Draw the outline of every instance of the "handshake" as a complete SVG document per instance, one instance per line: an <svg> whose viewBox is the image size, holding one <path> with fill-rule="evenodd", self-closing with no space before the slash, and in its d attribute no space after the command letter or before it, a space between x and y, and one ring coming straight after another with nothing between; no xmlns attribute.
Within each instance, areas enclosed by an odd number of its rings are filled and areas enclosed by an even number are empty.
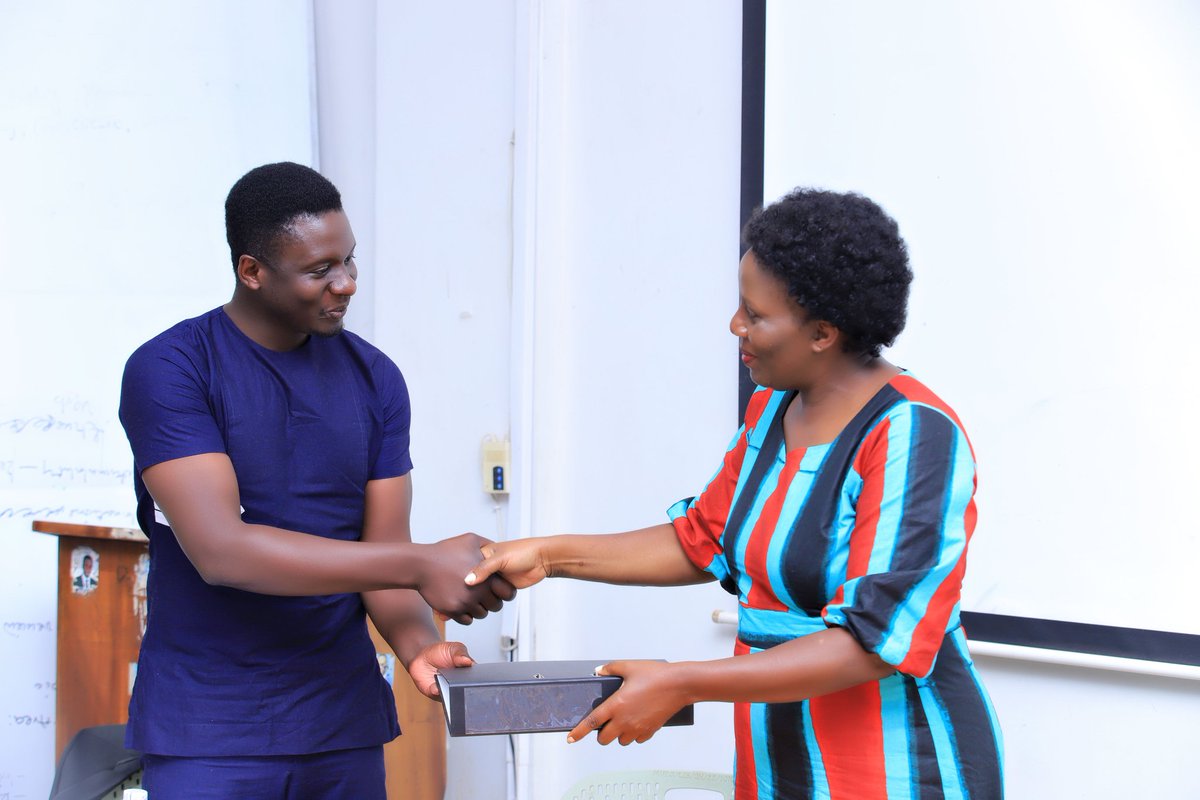
<svg viewBox="0 0 1200 800"><path fill-rule="evenodd" d="M418 573L420 577L417 589L427 604L442 617L466 625L500 609L504 602L514 599L517 589L527 587L547 577L535 540L524 540L496 543L471 532L432 544L418 546Z"/></svg>

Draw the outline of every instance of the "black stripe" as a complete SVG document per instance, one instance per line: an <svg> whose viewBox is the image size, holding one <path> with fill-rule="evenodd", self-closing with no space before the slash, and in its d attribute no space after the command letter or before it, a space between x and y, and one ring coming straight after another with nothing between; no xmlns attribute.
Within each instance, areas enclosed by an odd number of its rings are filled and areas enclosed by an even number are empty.
<svg viewBox="0 0 1200 800"><path fill-rule="evenodd" d="M952 422L940 412L924 406L913 406L912 429L901 522L889 572L925 572L936 566L942 546L942 535L946 502L952 476L956 431Z"/></svg>
<svg viewBox="0 0 1200 800"><path fill-rule="evenodd" d="M767 473L774 463L779 449L783 442L783 416L789 403L795 397L795 392L788 392L780 403L775 415L769 420L759 418L756 430L766 423L768 427L761 446L756 454L753 466L740 494L734 504L726 521L723 548L723 552L732 580L728 586L723 580L722 587L736 595L736 578L742 568L736 561L737 543L746 520ZM751 452L749 442L751 431L748 427L745 433L747 440L747 458Z"/></svg>
<svg viewBox="0 0 1200 800"><path fill-rule="evenodd" d="M916 682L912 680L904 680L908 712L908 726L911 745L909 752L913 781L919 789L917 796L921 800L943 800L940 771L933 739L923 708Z"/></svg>
<svg viewBox="0 0 1200 800"><path fill-rule="evenodd" d="M750 216L763 202L764 184L765 66L766 0L743 0L742 11L741 150L741 194L738 239L739 253L742 246L741 231ZM739 404L738 423L744 418L747 405L755 387L744 364L738 359Z"/></svg>
<svg viewBox="0 0 1200 800"><path fill-rule="evenodd" d="M1121 627L964 611L961 615L963 626L970 639L1006 644L1195 666L1200 666L1200 635Z"/></svg>
<svg viewBox="0 0 1200 800"><path fill-rule="evenodd" d="M774 785L773 799L778 800L810 800L815 794L812 757L809 751L803 725L803 701L799 702L766 704L767 746Z"/></svg>
<svg viewBox="0 0 1200 800"><path fill-rule="evenodd" d="M783 549L782 573L786 590L801 608L818 610L828 603L829 591L825 584L828 558L832 555L829 541L841 493L840 489L864 438L880 417L904 397L889 384L881 388L854 417L838 436L827 454L810 491L808 503L794 522ZM812 558L815 553L823 554L820 560Z"/></svg>
<svg viewBox="0 0 1200 800"><path fill-rule="evenodd" d="M955 749L954 760L962 774L969 800L997 800L1004 795L1000 763L1000 749L987 707L973 676L952 637L948 635L940 649L930 683L932 689L948 713L953 745Z"/></svg>

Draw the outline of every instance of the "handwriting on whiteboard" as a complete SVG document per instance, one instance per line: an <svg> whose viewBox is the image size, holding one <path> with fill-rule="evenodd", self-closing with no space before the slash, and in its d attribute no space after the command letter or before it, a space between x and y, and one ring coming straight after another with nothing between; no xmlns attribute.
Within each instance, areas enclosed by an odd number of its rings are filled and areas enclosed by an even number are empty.
<svg viewBox="0 0 1200 800"><path fill-rule="evenodd" d="M46 621L6 621L0 624L0 628L6 636L17 638L33 634L43 633L51 635L54 631L54 623L48 620Z"/></svg>

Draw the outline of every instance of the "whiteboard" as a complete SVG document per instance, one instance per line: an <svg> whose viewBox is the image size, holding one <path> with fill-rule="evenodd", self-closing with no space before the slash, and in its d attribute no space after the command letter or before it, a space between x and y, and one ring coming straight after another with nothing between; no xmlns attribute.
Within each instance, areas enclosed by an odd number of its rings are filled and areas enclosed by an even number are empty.
<svg viewBox="0 0 1200 800"><path fill-rule="evenodd" d="M1200 596L1191 572L1200 560L1199 521L1192 502L1200 485L1200 427L1189 422L1198 383L1192 345L1200 283L1200 198L1200 6L1185 0L1119 1L1023 0L1003 3L774 1L767 3L764 134L764 200L771 201L797 185L859 191L880 203L899 222L915 272L908 327L887 357L924 380L959 412L977 451L979 523L970 553L962 608L978 612L1195 634L1200 633Z"/></svg>
<svg viewBox="0 0 1200 800"><path fill-rule="evenodd" d="M0 797L45 797L53 777L57 539L29 531L33 518L135 527L130 453L116 415L122 364L137 345L180 320L226 302L232 290L232 267L224 241L223 202L230 185L252 166L281 159L313 164L315 153L311 4L282 0L156 3L125 0L103 3L2 0L0 4L0 269L5 310L0 317L0 524L0 688Z"/></svg>

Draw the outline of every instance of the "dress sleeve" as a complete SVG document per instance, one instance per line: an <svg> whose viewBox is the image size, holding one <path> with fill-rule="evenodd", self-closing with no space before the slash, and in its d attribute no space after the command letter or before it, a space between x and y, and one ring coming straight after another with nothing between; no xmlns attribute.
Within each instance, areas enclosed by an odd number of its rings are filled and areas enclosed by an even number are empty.
<svg viewBox="0 0 1200 800"><path fill-rule="evenodd" d="M762 414L770 395L769 391L759 390L752 396L747 408L746 419L728 447L721 465L699 496L682 499L667 510L679 541L685 553L695 566L712 574L721 582L729 578L729 569L723 555L723 534L735 494L750 435Z"/></svg>
<svg viewBox="0 0 1200 800"><path fill-rule="evenodd" d="M849 549L846 578L822 613L827 625L845 628L868 650L906 674L924 678L931 672L945 633L958 625L958 610L967 545L975 523L975 462L967 439L961 428L941 410L915 403L905 403L888 415L865 439L853 466L861 481Z"/></svg>
<svg viewBox="0 0 1200 800"><path fill-rule="evenodd" d="M202 370L197 363L197 355L169 342L153 340L137 350L127 361L122 380L119 416L133 451L136 468L140 471L166 461L204 453L226 452L225 442L211 408Z"/></svg>

